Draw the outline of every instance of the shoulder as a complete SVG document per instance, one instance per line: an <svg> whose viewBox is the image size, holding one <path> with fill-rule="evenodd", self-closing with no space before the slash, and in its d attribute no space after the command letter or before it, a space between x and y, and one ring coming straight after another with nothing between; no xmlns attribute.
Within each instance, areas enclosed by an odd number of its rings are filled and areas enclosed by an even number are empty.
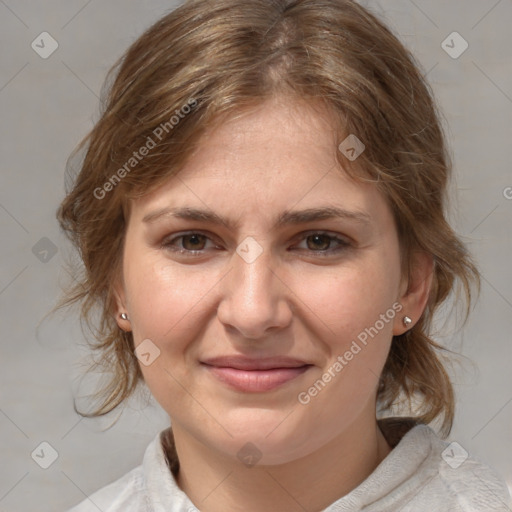
<svg viewBox="0 0 512 512"><path fill-rule="evenodd" d="M423 425L416 425L403 437L398 446L402 445L402 456L407 457L420 443L428 448L425 458L418 468L418 472L424 477L424 487L411 502L412 510L418 510L412 503L419 501L433 507L443 507L437 509L468 512L485 511L509 511L512 503L508 489L504 482L494 470L476 457L470 455L464 447L457 442L447 442L440 439L430 427Z"/></svg>
<svg viewBox="0 0 512 512"><path fill-rule="evenodd" d="M167 465L162 445L162 435L167 431L163 431L152 440L145 451L142 464L133 469L117 480L107 485L89 496L67 512L99 512L138 512L142 510L152 510L153 508L150 504L155 496L166 495L170 497L178 491L171 473Z"/></svg>
<svg viewBox="0 0 512 512"><path fill-rule="evenodd" d="M148 446L145 452L142 464L115 481L90 496L68 512L119 512L139 512L146 510L165 512L188 510L196 510L186 494L179 487L173 474L177 468L177 458L172 456L174 448L172 432L170 428L159 433Z"/></svg>
<svg viewBox="0 0 512 512"><path fill-rule="evenodd" d="M144 479L142 466L138 466L117 480L99 490L68 511L69 512L96 512L100 510L104 512L116 512L120 511L127 512L144 510Z"/></svg>

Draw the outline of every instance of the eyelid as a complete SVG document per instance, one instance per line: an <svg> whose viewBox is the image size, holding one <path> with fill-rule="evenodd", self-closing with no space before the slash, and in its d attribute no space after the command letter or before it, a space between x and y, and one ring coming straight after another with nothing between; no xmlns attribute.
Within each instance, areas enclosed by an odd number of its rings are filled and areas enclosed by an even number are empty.
<svg viewBox="0 0 512 512"><path fill-rule="evenodd" d="M326 257L337 254L354 246L354 241L347 237L338 233L322 230L313 230L301 233L299 242L305 241L309 236L318 235L324 235L328 236L331 240L338 243L338 247L334 248L330 248L326 250L317 250L301 249L317 256Z"/></svg>
<svg viewBox="0 0 512 512"><path fill-rule="evenodd" d="M167 249L170 247L176 247L175 249L169 249L175 252L185 254L196 255L205 251L205 249L197 250L189 250L178 248L172 244L176 241L187 236L198 235L204 236L208 241L210 241L216 245L218 245L214 238L212 234L208 232L200 230L190 230L192 231L179 232L166 237L162 240L161 245L162 249Z"/></svg>
<svg viewBox="0 0 512 512"><path fill-rule="evenodd" d="M298 234L296 238L303 239L313 235L326 235L334 239L338 240L347 244L353 244L356 242L352 238L346 235L337 232L326 230L319 229L315 230L309 230Z"/></svg>

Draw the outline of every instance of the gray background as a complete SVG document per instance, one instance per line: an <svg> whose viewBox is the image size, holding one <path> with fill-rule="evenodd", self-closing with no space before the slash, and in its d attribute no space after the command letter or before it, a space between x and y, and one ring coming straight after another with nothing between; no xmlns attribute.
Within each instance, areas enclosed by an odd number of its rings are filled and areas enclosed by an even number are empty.
<svg viewBox="0 0 512 512"><path fill-rule="evenodd" d="M70 0L29 1L0 0L0 104L1 114L0 235L0 323L2 335L0 366L0 511L63 510L140 463L146 445L166 423L166 415L144 395L132 400L115 426L106 431L114 416L97 420L80 419L72 409L72 396L76 395L83 368L84 347L76 313L70 312L43 319L59 295L59 286L69 278L61 266L69 249L56 224L55 211L64 194L64 169L67 156L98 117L98 97L106 72L123 51L143 30L175 5L172 1ZM446 119L456 169L455 201L451 214L453 224L472 249L484 277L481 298L468 324L461 333L453 333L449 323L444 342L467 356L454 371L458 395L457 420L450 439L456 440L467 450L494 466L512 487L512 356L512 283L511 258L512 174L510 170L512 138L511 0L434 1L372 0L362 2L384 18L416 55L431 82ZM57 40L60 47L47 59L42 59L31 47L31 42L45 30ZM440 45L455 30L469 43L469 47L457 60L450 57ZM45 440L58 452L58 459L47 469L42 469L30 455ZM82 382L81 393L90 388L90 379Z"/></svg>

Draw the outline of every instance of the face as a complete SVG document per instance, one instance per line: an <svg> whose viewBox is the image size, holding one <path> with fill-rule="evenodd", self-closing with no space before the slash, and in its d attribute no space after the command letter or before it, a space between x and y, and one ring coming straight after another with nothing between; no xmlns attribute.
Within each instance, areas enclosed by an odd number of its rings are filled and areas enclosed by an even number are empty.
<svg viewBox="0 0 512 512"><path fill-rule="evenodd" d="M274 99L237 118L224 122L206 136L181 172L156 191L132 202L123 255L123 282L118 286L119 309L127 312L138 351L144 354L141 368L148 387L170 417L174 428L186 431L204 445L234 457L244 444L251 442L263 453L263 463L278 464L308 455L342 434L355 421L363 417L375 421L375 399L379 376L387 356L393 334L400 334L402 286L398 237L390 208L373 183L359 183L350 179L336 161L337 141L327 117L321 110L299 103Z"/></svg>

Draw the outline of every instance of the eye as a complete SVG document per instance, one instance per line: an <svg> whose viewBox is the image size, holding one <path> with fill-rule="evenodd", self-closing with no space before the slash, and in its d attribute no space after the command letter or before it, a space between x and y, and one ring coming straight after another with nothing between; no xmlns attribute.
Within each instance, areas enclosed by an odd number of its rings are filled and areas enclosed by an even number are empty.
<svg viewBox="0 0 512 512"><path fill-rule="evenodd" d="M323 232L317 232L304 235L302 244L304 241L307 247L300 247L301 243L297 247L316 253L322 256L338 253L352 246L350 242L337 236Z"/></svg>
<svg viewBox="0 0 512 512"><path fill-rule="evenodd" d="M183 234L166 239L162 243L162 247L181 254L193 255L197 255L207 249L208 241L214 246L209 248L218 248L207 235L197 232L192 232Z"/></svg>
<svg viewBox="0 0 512 512"><path fill-rule="evenodd" d="M199 256L204 255L206 251L221 248L207 235L200 232L189 232L180 234L164 239L161 245L164 249L186 256ZM324 232L315 232L303 235L300 243L294 247L302 251L306 251L322 257L336 254L348 249L352 244L347 240L338 236Z"/></svg>

